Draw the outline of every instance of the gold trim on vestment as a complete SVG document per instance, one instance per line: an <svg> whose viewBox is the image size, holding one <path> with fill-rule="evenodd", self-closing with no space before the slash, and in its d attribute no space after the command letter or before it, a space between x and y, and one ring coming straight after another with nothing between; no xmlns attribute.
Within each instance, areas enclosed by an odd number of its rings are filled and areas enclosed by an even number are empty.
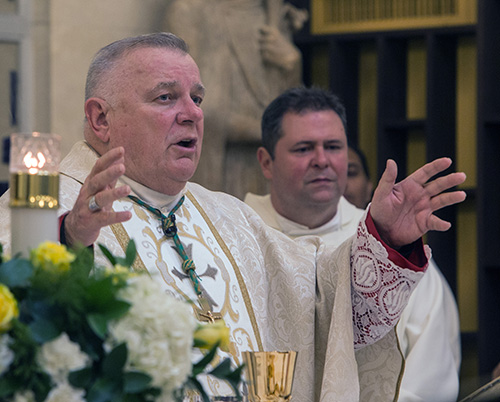
<svg viewBox="0 0 500 402"><path fill-rule="evenodd" d="M110 225L110 227L118 242L122 248L125 254L129 241L130 243L130 238L127 232L124 227L120 222L116 224ZM142 273L145 272L149 275L149 271L140 257L139 253L137 253L136 258L132 266L134 270Z"/></svg>
<svg viewBox="0 0 500 402"><path fill-rule="evenodd" d="M399 375L397 380L396 389L395 395L393 400L394 402L398 401L402 382L404 374L406 364L406 360L404 355L401 349L400 341L398 336L397 333L397 327L399 324L399 320L396 326L391 330L395 332L394 333L395 339L396 337L397 348L401 356L401 367Z"/></svg>
<svg viewBox="0 0 500 402"><path fill-rule="evenodd" d="M247 288L240 271L229 249L213 224L194 196L190 191L186 191L186 195L196 208L206 222L212 233L221 247L222 250L228 259L232 266L240 287L242 295L256 338L259 351L263 351L263 346L258 326Z"/></svg>

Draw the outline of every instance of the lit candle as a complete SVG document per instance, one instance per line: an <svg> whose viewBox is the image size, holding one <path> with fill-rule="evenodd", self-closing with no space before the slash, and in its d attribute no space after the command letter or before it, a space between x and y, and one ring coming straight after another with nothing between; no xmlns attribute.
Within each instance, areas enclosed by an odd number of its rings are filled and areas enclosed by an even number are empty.
<svg viewBox="0 0 500 402"><path fill-rule="evenodd" d="M37 246L42 242L48 240L58 242L58 227L57 210L59 206L59 184L60 136L35 132L28 134L17 133L11 135L10 158L10 194L12 255L20 254L25 257L29 256L29 251Z"/></svg>

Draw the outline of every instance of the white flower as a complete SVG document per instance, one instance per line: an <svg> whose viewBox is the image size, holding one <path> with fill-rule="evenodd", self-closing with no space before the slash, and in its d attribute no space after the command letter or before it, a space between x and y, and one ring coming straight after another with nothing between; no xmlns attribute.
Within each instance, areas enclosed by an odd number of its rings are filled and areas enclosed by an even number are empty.
<svg viewBox="0 0 500 402"><path fill-rule="evenodd" d="M54 388L50 392L44 402L85 402L84 394L84 390L74 388L66 382L61 382Z"/></svg>
<svg viewBox="0 0 500 402"><path fill-rule="evenodd" d="M132 304L127 315L118 321L113 322L109 327L110 338L107 342L107 347L111 348L125 341L128 349L127 369L139 370L148 374L152 377L152 384L162 389L164 398L168 398L174 389L181 386L191 371L191 356L193 340L193 335L196 325L191 308L188 303L180 301L165 293L158 284L148 276L141 275L131 279L128 287L120 291L120 297Z"/></svg>
<svg viewBox="0 0 500 402"><path fill-rule="evenodd" d="M58 338L44 344L39 351L37 356L37 360L40 365L46 372L52 376L53 380L57 383L65 382L70 371L82 369L90 362L89 356L82 352L79 345L71 341L66 333L62 333Z"/></svg>
<svg viewBox="0 0 500 402"><path fill-rule="evenodd" d="M11 401L12 402L36 402L34 393L30 390L27 391L21 392L16 393Z"/></svg>
<svg viewBox="0 0 500 402"><path fill-rule="evenodd" d="M4 334L0 336L0 376L7 371L15 356L13 352L9 347L9 343L11 339L9 336Z"/></svg>

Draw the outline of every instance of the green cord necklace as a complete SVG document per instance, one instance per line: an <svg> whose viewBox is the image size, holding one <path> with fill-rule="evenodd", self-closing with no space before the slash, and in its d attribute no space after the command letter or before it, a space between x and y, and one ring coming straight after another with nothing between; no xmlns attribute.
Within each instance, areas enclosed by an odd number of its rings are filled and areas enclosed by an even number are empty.
<svg viewBox="0 0 500 402"><path fill-rule="evenodd" d="M140 206L146 209L160 219L162 230L167 239L173 239L176 250L183 260L182 268L192 283L195 293L197 294L199 303L201 308L195 307L195 312L199 321L208 322L212 322L222 319L222 314L213 312L207 300L203 295L200 283L200 279L196 271L196 267L192 259L189 258L181 242L177 232L175 212L179 209L186 197L183 196L166 217L160 210L149 205L137 197L130 195L127 197Z"/></svg>

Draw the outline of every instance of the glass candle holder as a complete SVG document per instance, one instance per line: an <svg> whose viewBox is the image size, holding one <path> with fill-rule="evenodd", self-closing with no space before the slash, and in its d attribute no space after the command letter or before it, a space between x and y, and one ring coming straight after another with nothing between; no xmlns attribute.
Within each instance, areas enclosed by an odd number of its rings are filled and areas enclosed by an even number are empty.
<svg viewBox="0 0 500 402"><path fill-rule="evenodd" d="M59 206L59 183L60 139L59 135L34 132L32 133L15 133L11 135L10 158L9 170L10 174L11 243L12 247L12 255L20 254L24 257L28 255L30 250L46 240L58 242L58 229L57 210Z"/></svg>

